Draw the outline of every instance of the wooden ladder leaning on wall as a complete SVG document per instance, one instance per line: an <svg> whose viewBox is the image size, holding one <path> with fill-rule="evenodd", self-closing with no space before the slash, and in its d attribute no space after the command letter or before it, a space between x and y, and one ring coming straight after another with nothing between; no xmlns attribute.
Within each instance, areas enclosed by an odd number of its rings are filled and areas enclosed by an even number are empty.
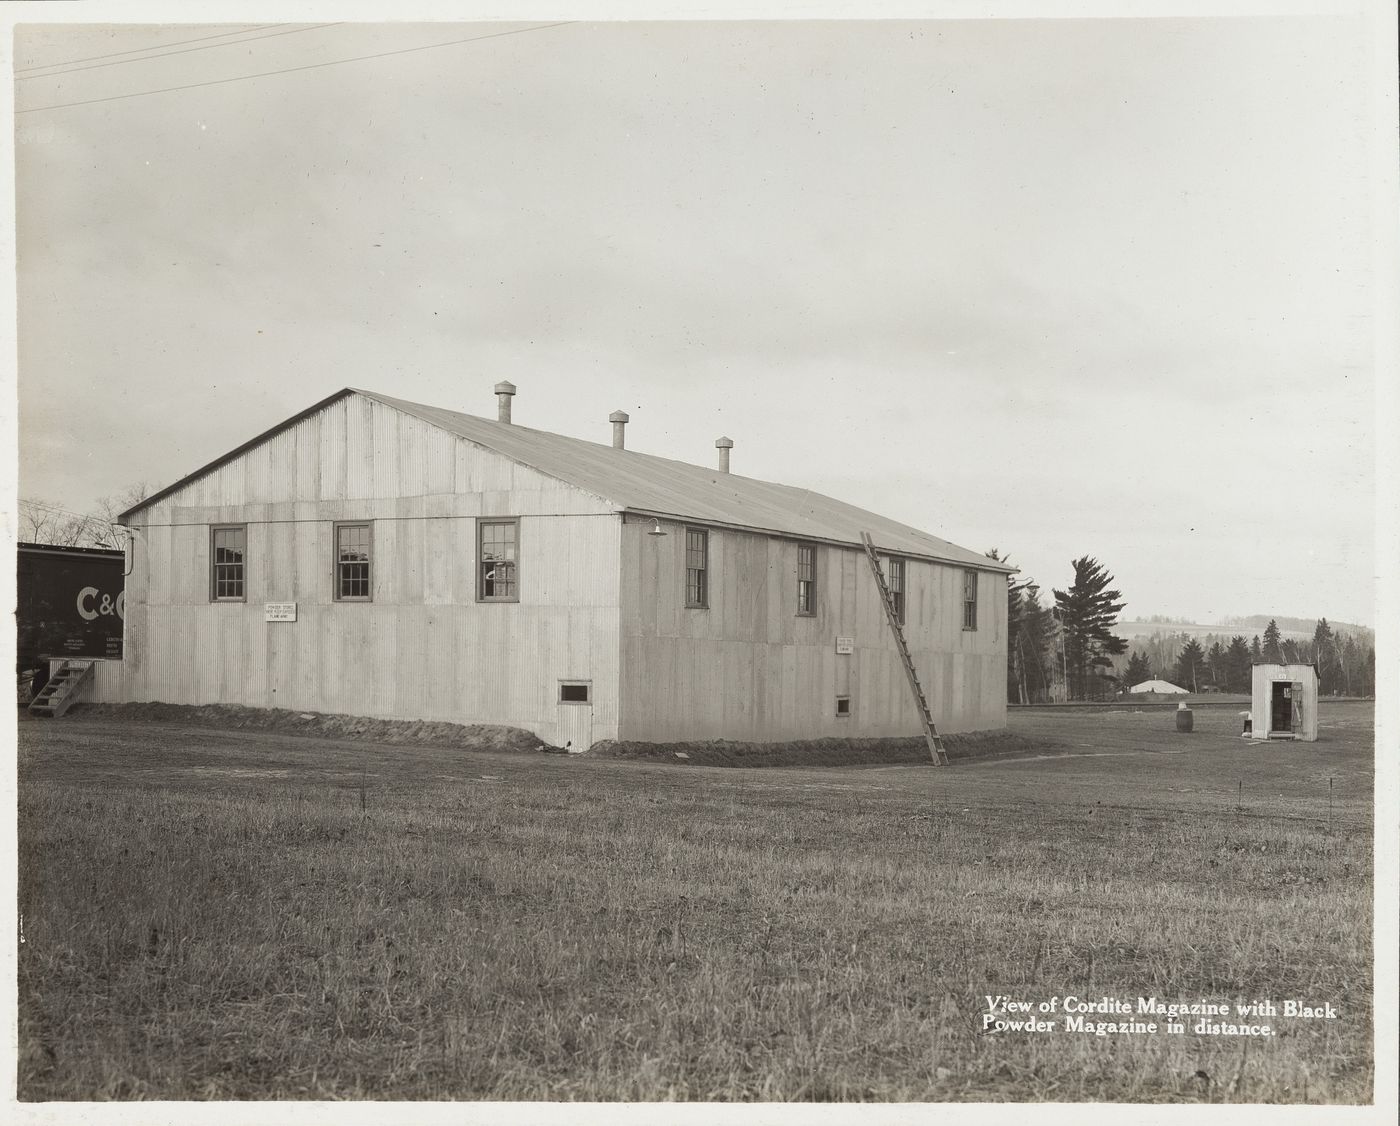
<svg viewBox="0 0 1400 1126"><path fill-rule="evenodd" d="M948 765L948 759L942 738L937 731L905 638L891 591L883 573L870 533L861 532L862 543L884 605L887 622L896 642L896 647L907 678L914 695L932 761L936 765Z"/></svg>

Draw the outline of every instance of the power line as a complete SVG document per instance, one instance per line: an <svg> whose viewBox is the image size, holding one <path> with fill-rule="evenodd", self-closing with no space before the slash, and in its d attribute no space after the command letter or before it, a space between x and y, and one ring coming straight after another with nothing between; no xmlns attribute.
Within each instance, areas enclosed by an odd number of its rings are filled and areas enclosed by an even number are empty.
<svg viewBox="0 0 1400 1126"><path fill-rule="evenodd" d="M43 80L89 70L154 60L166 57L250 42L330 27L339 25L336 22L273 32L267 35L253 36L249 38L219 43L213 43L134 58L94 63L88 66L79 66L44 74L29 74L20 77L16 80Z"/></svg>
<svg viewBox="0 0 1400 1126"><path fill-rule="evenodd" d="M27 507L64 515L79 519L107 522L107 517L94 513L80 513L45 502L21 497L18 504L22 507Z"/></svg>
<svg viewBox="0 0 1400 1126"><path fill-rule="evenodd" d="M255 25L238 30L190 39L174 41L149 47L136 48L99 55L16 69L15 74L22 74L37 70L43 70L101 59L112 58L120 55L133 54L170 47L245 34L255 31L276 27L276 23L267 25Z"/></svg>
<svg viewBox="0 0 1400 1126"><path fill-rule="evenodd" d="M566 26L577 21L561 21L554 23L516 29L443 42L361 56L214 80L171 87L13 111L16 115L109 102L168 92L174 92L219 85L361 61L365 61L426 50Z"/></svg>

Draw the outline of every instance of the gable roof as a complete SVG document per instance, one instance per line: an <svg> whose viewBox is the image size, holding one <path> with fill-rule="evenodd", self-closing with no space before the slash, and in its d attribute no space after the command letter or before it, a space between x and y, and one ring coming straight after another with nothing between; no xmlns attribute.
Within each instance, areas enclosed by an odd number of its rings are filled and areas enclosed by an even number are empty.
<svg viewBox="0 0 1400 1126"><path fill-rule="evenodd" d="M1178 686L1162 679L1151 679L1129 687L1129 693L1184 694L1189 694L1189 690Z"/></svg>
<svg viewBox="0 0 1400 1126"><path fill-rule="evenodd" d="M1009 574L1016 568L851 504L799 488L764 481L642 453L394 398L372 391L348 388L307 409L121 514L120 520L156 502L196 478L347 395L356 394L389 407L549 476L606 499L620 510L647 516L691 520L705 524L859 546L861 531L869 531L880 550Z"/></svg>

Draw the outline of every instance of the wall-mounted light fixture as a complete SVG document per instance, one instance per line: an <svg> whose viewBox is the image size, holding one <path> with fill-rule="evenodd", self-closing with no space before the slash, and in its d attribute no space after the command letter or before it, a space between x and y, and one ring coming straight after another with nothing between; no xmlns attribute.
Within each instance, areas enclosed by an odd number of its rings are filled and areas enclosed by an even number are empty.
<svg viewBox="0 0 1400 1126"><path fill-rule="evenodd" d="M665 536L668 534L660 527L659 519L653 518L653 528L646 533L649 536L658 537Z"/></svg>

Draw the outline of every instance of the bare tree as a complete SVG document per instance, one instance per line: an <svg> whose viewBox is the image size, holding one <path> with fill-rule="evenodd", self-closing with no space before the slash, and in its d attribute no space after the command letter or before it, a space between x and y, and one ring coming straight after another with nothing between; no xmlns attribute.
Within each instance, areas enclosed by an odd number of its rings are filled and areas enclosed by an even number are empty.
<svg viewBox="0 0 1400 1126"><path fill-rule="evenodd" d="M62 546L86 546L89 533L89 517L67 511L40 498L21 498L19 502L20 532L24 541Z"/></svg>
<svg viewBox="0 0 1400 1126"><path fill-rule="evenodd" d="M130 532L116 521L120 515L150 495L149 484L143 480L129 486L120 492L99 498L96 504L96 512L91 516L92 525L90 531L93 546L124 549L130 537Z"/></svg>
<svg viewBox="0 0 1400 1126"><path fill-rule="evenodd" d="M20 534L23 541L60 546L93 547L124 549L129 533L116 521L119 515L149 495L149 486L143 481L99 499L92 513L74 513L41 498L21 498L19 502Z"/></svg>

